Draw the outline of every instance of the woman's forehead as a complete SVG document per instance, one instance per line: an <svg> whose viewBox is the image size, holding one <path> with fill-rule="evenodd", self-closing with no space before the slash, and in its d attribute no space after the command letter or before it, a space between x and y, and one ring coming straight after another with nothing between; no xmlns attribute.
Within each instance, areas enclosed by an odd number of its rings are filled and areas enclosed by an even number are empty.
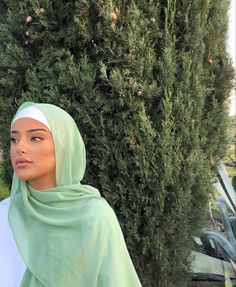
<svg viewBox="0 0 236 287"><path fill-rule="evenodd" d="M31 118L20 118L22 119L17 119L12 125L11 132L14 131L22 131L35 130L39 130L46 131L50 132L50 131L47 126L42 123L41 122Z"/></svg>
<svg viewBox="0 0 236 287"><path fill-rule="evenodd" d="M26 107L17 111L17 112L13 119L12 123L14 123L16 120L21 119L28 118L33 119L43 124L48 127L49 130L51 130L50 125L45 115L41 110L34 106L29 106L27 107Z"/></svg>

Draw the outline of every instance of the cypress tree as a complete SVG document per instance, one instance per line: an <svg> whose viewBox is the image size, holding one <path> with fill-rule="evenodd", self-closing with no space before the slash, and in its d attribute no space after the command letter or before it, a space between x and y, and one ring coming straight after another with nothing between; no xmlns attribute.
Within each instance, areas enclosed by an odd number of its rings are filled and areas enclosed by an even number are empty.
<svg viewBox="0 0 236 287"><path fill-rule="evenodd" d="M10 121L17 107L26 100L30 101L54 103L67 110L75 119L84 139L87 149L88 167L84 181L97 187L115 210L121 224L129 250L144 287L182 286L189 275L191 259L189 253L192 247L192 237L203 226L213 167L225 154L227 143L226 129L227 125L227 103L232 85L233 69L226 51L227 14L228 0L218 2L201 0L185 1L119 0L106 1L86 0L81 1L29 0L19 1L5 0L1 2L0 39L0 120L1 146L4 151L5 180L9 185L11 180L8 155Z"/></svg>

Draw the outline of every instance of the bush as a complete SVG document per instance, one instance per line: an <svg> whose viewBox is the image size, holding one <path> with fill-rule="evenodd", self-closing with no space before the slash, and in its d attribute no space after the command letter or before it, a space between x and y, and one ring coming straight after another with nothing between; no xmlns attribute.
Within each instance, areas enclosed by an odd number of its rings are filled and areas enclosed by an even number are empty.
<svg viewBox="0 0 236 287"><path fill-rule="evenodd" d="M74 118L82 134L87 148L88 168L84 181L97 187L115 210L121 223L129 249L144 287L157 286L182 286L188 276L191 259L188 254L192 247L192 235L198 232L204 221L208 194L211 189L210 181L214 164L224 156L228 144L227 135L227 103L232 85L233 71L226 49L227 15L228 1L158 1L56 1L43 1L41 5L36 1L3 1L0 31L0 111L1 145L4 151L5 182L11 182L8 154L8 133L10 121L17 107L24 101L46 102L55 104L67 110Z"/></svg>

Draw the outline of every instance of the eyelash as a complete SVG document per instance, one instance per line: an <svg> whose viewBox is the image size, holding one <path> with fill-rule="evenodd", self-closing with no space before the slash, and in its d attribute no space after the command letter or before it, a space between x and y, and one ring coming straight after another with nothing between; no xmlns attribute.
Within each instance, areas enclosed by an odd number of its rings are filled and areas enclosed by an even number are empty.
<svg viewBox="0 0 236 287"><path fill-rule="evenodd" d="M43 138L38 136L33 136L32 138L31 136L31 141L34 141L35 142L43 140ZM19 140L12 137L10 140L11 140L11 143L15 143Z"/></svg>
<svg viewBox="0 0 236 287"><path fill-rule="evenodd" d="M31 139L31 141L35 141L43 140L43 138L38 136L33 136ZM36 140L36 139L37 139L38 140Z"/></svg>
<svg viewBox="0 0 236 287"><path fill-rule="evenodd" d="M12 142L10 143L14 143L18 140L16 139L11 137L10 141Z"/></svg>

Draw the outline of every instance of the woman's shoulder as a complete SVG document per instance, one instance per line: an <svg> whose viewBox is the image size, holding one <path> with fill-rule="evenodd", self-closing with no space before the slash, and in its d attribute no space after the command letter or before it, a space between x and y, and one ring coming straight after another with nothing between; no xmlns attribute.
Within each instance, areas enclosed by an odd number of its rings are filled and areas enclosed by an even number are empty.
<svg viewBox="0 0 236 287"><path fill-rule="evenodd" d="M0 202L0 209L3 210L8 210L10 202L10 197L8 197L6 198L1 201Z"/></svg>
<svg viewBox="0 0 236 287"><path fill-rule="evenodd" d="M107 201L102 197L98 197L96 198L92 198L88 201L87 206L87 208L86 208L89 215L93 218L95 222L105 223L105 224L117 222L117 220L116 215L114 211Z"/></svg>
<svg viewBox="0 0 236 287"><path fill-rule="evenodd" d="M90 211L98 215L105 216L109 215L114 214L114 212L112 208L106 200L102 197L98 197L96 198L91 198L90 202L89 203Z"/></svg>
<svg viewBox="0 0 236 287"><path fill-rule="evenodd" d="M113 209L112 208L104 198L100 197L101 198L94 198L89 200L86 209L86 214L82 215L85 216L86 220L86 224L83 224L83 228L87 230L88 229L98 236L103 236L101 237L105 240L112 240L115 238L120 242L121 238L123 243L123 236L119 222ZM120 238L120 240L117 239Z"/></svg>
<svg viewBox="0 0 236 287"><path fill-rule="evenodd" d="M7 214L8 215L9 206L10 202L10 198L9 197L1 201L0 202L0 224L1 226L5 225L5 221L8 226Z"/></svg>

